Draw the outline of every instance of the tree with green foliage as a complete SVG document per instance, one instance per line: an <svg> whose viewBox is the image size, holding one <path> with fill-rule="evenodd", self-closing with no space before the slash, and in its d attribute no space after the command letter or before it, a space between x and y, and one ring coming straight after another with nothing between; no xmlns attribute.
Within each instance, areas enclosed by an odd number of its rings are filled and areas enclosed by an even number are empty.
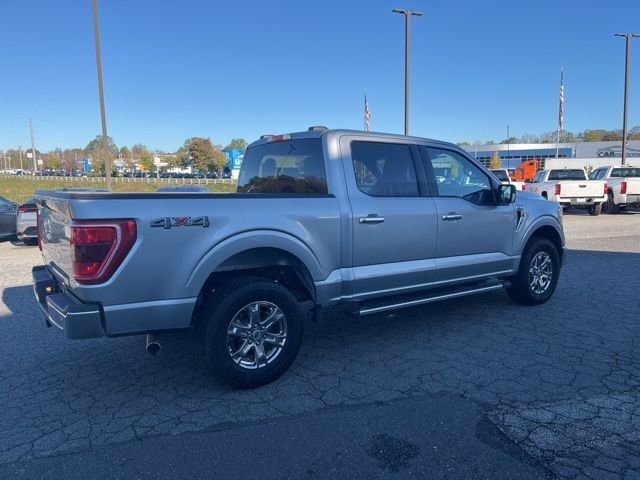
<svg viewBox="0 0 640 480"><path fill-rule="evenodd" d="M244 150L247 148L248 144L243 138L235 138L230 141L230 143L223 149L237 149Z"/></svg>
<svg viewBox="0 0 640 480"><path fill-rule="evenodd" d="M195 169L203 171L220 170L226 165L227 157L220 149L213 145L210 138L192 137L185 141L183 147L178 151L177 155L181 160L182 165L187 166L191 166Z"/></svg>
<svg viewBox="0 0 640 480"><path fill-rule="evenodd" d="M90 141L84 149L85 155L91 159L93 163L93 169L97 172L103 173L105 169L104 167L105 163L104 153L102 147L102 135L97 135L94 139ZM109 160L113 161L113 159L117 158L119 151L112 138L107 136L107 139Z"/></svg>

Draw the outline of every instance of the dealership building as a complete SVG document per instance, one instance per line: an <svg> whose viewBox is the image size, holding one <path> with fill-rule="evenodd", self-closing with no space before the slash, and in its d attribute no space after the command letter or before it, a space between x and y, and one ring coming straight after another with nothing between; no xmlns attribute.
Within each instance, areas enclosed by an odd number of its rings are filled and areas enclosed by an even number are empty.
<svg viewBox="0 0 640 480"><path fill-rule="evenodd" d="M535 159L539 161L538 168L583 168L589 166L595 168L602 166L619 164L622 154L622 141L608 141L606 142L582 142L566 143L554 144L493 144L466 146L467 151L488 166L495 151L499 154L502 168L512 169L527 160ZM640 164L640 140L627 141L627 163L633 165Z"/></svg>

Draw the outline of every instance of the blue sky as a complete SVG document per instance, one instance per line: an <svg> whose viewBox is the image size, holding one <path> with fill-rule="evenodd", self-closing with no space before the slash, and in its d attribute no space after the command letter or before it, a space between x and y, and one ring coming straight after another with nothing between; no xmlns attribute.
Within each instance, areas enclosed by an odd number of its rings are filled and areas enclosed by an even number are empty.
<svg viewBox="0 0 640 480"><path fill-rule="evenodd" d="M311 125L360 129L363 123L363 92L366 87L375 131L401 132L403 127L403 17L390 12L395 6L423 11L424 16L412 20L412 67L411 134L454 141L504 139L508 122L512 136L556 129L560 65L565 67L565 130L577 131L589 128L621 128L624 40L612 37L616 31L640 31L640 2L635 0L583 1L539 0L535 1L419 0L320 1L99 0L108 129L118 146L143 143L152 148L175 150L189 136L207 136L221 145L238 136L251 141L262 134L304 130ZM100 131L90 0L0 0L0 149L29 144L27 118L33 117L38 149L83 146ZM640 40L632 47L630 125L640 124Z"/></svg>

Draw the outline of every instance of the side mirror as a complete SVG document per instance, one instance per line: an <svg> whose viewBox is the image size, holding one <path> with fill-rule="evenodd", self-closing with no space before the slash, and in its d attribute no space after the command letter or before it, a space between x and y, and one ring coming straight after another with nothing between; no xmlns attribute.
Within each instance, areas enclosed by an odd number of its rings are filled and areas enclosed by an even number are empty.
<svg viewBox="0 0 640 480"><path fill-rule="evenodd" d="M507 185L501 184L498 189L498 204L509 204L515 202L516 194L516 188L514 185L510 184Z"/></svg>

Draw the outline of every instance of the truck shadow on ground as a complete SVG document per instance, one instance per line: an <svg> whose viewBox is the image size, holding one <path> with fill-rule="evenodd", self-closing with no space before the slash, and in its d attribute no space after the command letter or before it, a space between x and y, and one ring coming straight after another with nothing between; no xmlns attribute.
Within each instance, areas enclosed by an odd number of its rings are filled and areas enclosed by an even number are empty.
<svg viewBox="0 0 640 480"><path fill-rule="evenodd" d="M45 328L43 318L29 285L4 289L0 307L0 334L5 346L0 351L0 400L6 413L0 419L0 464L34 454L45 455L76 448L128 440L145 435L205 430L229 422L252 421L313 411L325 407L391 400L408 395L444 392L465 397L488 411L502 405L550 402L608 393L640 386L639 338L629 332L638 332L638 279L640 253L571 251L556 294L547 304L532 308L515 305L503 291L398 311L393 314L354 318L340 311L331 312L319 323L307 322L305 338L297 361L280 380L252 391L235 390L219 384L207 373L190 332L164 336L161 354L153 358L144 351L144 336L76 341L65 339L61 332ZM606 271L621 272L613 283L594 289Z"/></svg>

